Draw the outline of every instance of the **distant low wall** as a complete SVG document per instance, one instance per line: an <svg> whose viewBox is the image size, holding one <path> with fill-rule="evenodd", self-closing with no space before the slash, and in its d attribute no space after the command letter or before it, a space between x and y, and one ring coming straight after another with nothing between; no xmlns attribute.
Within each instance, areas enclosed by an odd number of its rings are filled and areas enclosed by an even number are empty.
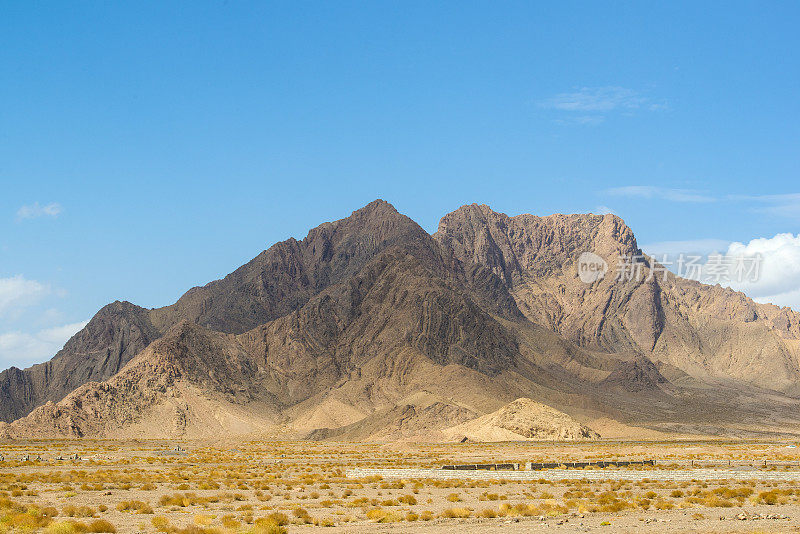
<svg viewBox="0 0 800 534"><path fill-rule="evenodd" d="M579 470L569 469L550 469L539 471L488 471L480 470L462 471L438 469L398 469L357 468L346 471L347 478L363 478L373 476L379 476L386 479L448 479L533 481L542 479L550 481L571 480L631 480L636 481L646 479L657 481L728 480L744 481L749 480L778 481L800 481L800 471L762 471L758 470L744 471L706 469L670 470L594 469Z"/></svg>

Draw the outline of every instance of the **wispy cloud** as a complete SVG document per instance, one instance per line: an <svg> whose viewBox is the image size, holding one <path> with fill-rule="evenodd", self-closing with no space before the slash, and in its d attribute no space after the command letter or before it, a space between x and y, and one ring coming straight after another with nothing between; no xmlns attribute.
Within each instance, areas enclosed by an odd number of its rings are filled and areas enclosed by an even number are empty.
<svg viewBox="0 0 800 534"><path fill-rule="evenodd" d="M782 218L800 220L800 193L753 195L720 195L697 189L669 188L645 185L631 185L603 190L599 194L621 197L664 200L674 202L697 203L711 203L715 202L738 206L741 210L769 215Z"/></svg>
<svg viewBox="0 0 800 534"><path fill-rule="evenodd" d="M616 196L669 200L679 202L720 202L743 203L748 204L751 210L789 216L800 216L800 193L757 195L716 195L707 191L695 189L669 188L646 185L630 185L621 187L609 188L600 193Z"/></svg>
<svg viewBox="0 0 800 534"><path fill-rule="evenodd" d="M540 102L540 106L549 109L578 112L607 112L619 109L639 109L647 103L647 99L639 95L636 91L618 86L607 86L603 87L583 87L573 92L560 93Z"/></svg>
<svg viewBox="0 0 800 534"><path fill-rule="evenodd" d="M46 285L36 281L27 279L20 275L7 278L0 278L0 316L12 314L22 308L30 306L37 303L51 292L50 288Z"/></svg>
<svg viewBox="0 0 800 534"><path fill-rule="evenodd" d="M661 199L676 202L691 202L695 203L716 202L717 198L702 191L692 189L666 188L654 186L633 185L608 189L604 191L607 194L615 196L633 197L651 199Z"/></svg>
<svg viewBox="0 0 800 534"><path fill-rule="evenodd" d="M608 115L615 113L632 114L638 111L651 111L664 110L668 105L664 102L654 102L636 91L628 88L617 86L601 86L599 87L581 87L569 92L560 93L538 102L538 106L558 114L554 120L557 124L598 125L605 121Z"/></svg>
<svg viewBox="0 0 800 534"><path fill-rule="evenodd" d="M16 214L17 221L45 217L57 218L62 213L63 209L59 203L53 202L43 205L38 202L32 203L34 204L24 205L19 208Z"/></svg>
<svg viewBox="0 0 800 534"><path fill-rule="evenodd" d="M753 195L742 195L728 196L731 200L744 202L748 204L751 211L792 219L800 219L800 193L789 193L787 194Z"/></svg>
<svg viewBox="0 0 800 534"><path fill-rule="evenodd" d="M554 120L555 123L567 125L571 124L580 125L598 125L605 121L605 117L602 115L581 115L577 116L568 116L560 118Z"/></svg>

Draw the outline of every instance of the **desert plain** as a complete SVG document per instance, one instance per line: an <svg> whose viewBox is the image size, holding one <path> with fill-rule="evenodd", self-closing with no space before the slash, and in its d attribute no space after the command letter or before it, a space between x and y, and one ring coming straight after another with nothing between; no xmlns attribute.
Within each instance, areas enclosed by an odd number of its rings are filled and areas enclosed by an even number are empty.
<svg viewBox="0 0 800 534"><path fill-rule="evenodd" d="M413 532L800 532L800 458L794 443L786 441L608 441L433 444L278 441L184 441L38 440L0 443L0 532L40 532L63 534L83 532L266 533L319 531L332 533ZM445 472L453 478L358 475L365 470L407 470L412 473L444 473L439 469L446 464L496 463L502 461L520 463L523 471ZM654 460L655 466L568 469L571 478L558 480L554 470L526 471L525 462L564 462L568 461ZM515 474L524 473L528 480L507 479Z"/></svg>

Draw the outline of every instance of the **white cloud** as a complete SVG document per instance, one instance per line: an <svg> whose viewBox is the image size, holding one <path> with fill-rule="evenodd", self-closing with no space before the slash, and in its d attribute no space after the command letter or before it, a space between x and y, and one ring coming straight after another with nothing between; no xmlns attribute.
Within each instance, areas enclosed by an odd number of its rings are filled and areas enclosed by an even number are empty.
<svg viewBox="0 0 800 534"><path fill-rule="evenodd" d="M718 199L702 191L692 189L666 188L654 186L632 185L607 189L604 192L610 195L651 199L660 199L678 202L688 202L697 203L714 202Z"/></svg>
<svg viewBox="0 0 800 534"><path fill-rule="evenodd" d="M642 246L642 250L677 274L709 284L718 284L741 291L758 302L772 303L781 306L790 306L800 312L800 234L782 233L770 238L758 238L746 243L710 239L653 243Z"/></svg>
<svg viewBox="0 0 800 534"><path fill-rule="evenodd" d="M561 93L539 103L541 107L563 111L588 112L608 112L620 109L636 109L641 107L648 101L635 91L626 88L615 86L606 86L602 87L583 87L573 92Z"/></svg>
<svg viewBox="0 0 800 534"><path fill-rule="evenodd" d="M47 360L53 356L61 349L66 341L89 323L85 321L42 330L34 333L29 333L17 331L0 334L0 370L11 366L24 367Z"/></svg>
<svg viewBox="0 0 800 534"><path fill-rule="evenodd" d="M791 301L791 294L800 290L800 233L796 237L790 233L783 233L770 238L760 238L752 240L746 244L735 242L729 246L726 256L731 258L746 257L755 258L760 256L761 260L757 280L751 280L746 277L743 281L733 280L729 285L735 289L743 291L750 296L756 298L770 298L774 304L795 306L800 310L800 300Z"/></svg>
<svg viewBox="0 0 800 534"><path fill-rule="evenodd" d="M55 218L59 216L63 211L62 207L59 203L53 202L42 206L38 201L28 205L24 205L19 208L16 215L18 221L29 219L44 217L44 216Z"/></svg>
<svg viewBox="0 0 800 534"><path fill-rule="evenodd" d="M51 292L49 287L36 281L26 279L21 275L8 278L0 278L0 316L18 311L20 308L29 306L35 304L45 296Z"/></svg>

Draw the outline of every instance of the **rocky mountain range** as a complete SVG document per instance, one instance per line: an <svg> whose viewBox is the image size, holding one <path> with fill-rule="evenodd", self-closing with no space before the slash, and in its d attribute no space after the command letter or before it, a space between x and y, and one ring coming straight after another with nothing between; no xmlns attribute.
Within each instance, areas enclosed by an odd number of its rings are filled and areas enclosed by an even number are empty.
<svg viewBox="0 0 800 534"><path fill-rule="evenodd" d="M317 226L304 239L279 242L224 278L190 290L173 305L152 310L121 301L106 306L48 362L22 370L11 367L0 375L0 438L70 436L115 437L200 437L222 435L265 435L319 439L457 439L459 435L584 438L606 433L638 435L648 432L743 436L795 433L800 427L800 315L789 309L757 303L732 290L667 275L639 250L633 232L616 215L507 216L480 205L464 206L443 217L433 236L380 199L341 220ZM587 284L578 277L577 258L589 250L613 266L620 255L640 257L641 277L628 280L607 276Z"/></svg>

